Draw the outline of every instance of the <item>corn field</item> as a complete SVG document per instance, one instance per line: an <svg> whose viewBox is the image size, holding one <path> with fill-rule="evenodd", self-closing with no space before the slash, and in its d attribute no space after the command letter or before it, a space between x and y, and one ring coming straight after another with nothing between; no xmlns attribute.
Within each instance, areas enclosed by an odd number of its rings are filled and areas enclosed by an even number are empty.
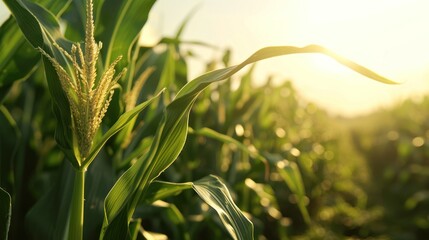
<svg viewBox="0 0 429 240"><path fill-rule="evenodd" d="M427 113L421 110L429 106L429 97L417 102L409 100L389 109L354 118L333 117L313 103L302 98L289 80L275 86L268 78L263 86L253 86L255 63L268 58L301 54L323 54L361 75L361 81L377 81L385 86L397 83L319 45L296 46L270 46L256 51L240 63L233 63L229 60L233 50L223 50L223 57L207 63L207 70L194 80L188 78L190 52L182 50L184 43L211 47L201 42L183 40L181 34L186 22L179 28L175 36L166 36L153 46L139 46L138 40L156 0L3 0L12 14L0 27L0 239L241 239L425 239L429 234L429 169L427 165L429 155Z"/></svg>

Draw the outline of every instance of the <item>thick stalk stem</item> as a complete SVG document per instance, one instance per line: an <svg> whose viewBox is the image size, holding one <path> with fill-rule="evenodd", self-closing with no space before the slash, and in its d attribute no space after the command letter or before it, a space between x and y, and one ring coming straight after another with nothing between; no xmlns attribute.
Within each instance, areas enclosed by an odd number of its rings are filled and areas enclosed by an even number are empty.
<svg viewBox="0 0 429 240"><path fill-rule="evenodd" d="M75 171L74 187L73 189L71 206L70 210L71 217L70 215L69 236L69 240L83 240L83 234L84 212L84 196L85 180L85 176L86 170L79 169Z"/></svg>

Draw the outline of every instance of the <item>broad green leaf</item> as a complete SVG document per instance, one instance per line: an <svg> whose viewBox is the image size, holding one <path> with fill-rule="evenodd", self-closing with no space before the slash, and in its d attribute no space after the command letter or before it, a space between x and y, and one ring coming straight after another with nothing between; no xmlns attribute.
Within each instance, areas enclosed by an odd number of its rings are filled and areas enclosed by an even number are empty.
<svg viewBox="0 0 429 240"><path fill-rule="evenodd" d="M96 39L103 42L103 47L102 51L104 58L104 65L107 66L118 56L122 55L126 61L123 61L118 64L118 68L121 69L127 65L131 57L131 47L138 38L139 34L147 20L149 12L156 0L133 1L131 0L120 1L114 0L104 0L104 3L98 16Z"/></svg>
<svg viewBox="0 0 429 240"><path fill-rule="evenodd" d="M62 40L58 42L61 45L68 43L61 36L58 21L53 14L49 12L44 8L34 3L23 0L4 0L4 1L11 11L25 37L34 48L40 47L44 49L47 53L52 54L54 49L50 41L47 37L48 36L55 40ZM60 84L57 73L50 62L43 56L46 77L54 106L53 111L59 123L55 133L55 137L59 145L65 152L72 163L77 166L76 160L72 157L71 148L71 141L72 137L70 128L71 124L70 113L68 102ZM61 55L57 50L56 50L55 54L59 60ZM66 1L62 6L68 5L71 1Z"/></svg>
<svg viewBox="0 0 429 240"><path fill-rule="evenodd" d="M108 139L109 139L115 134L125 127L131 121L142 111L151 103L160 96L163 91L160 91L157 95L150 99L140 104L133 109L121 115L120 117L115 123L103 136L100 140L98 140L92 149L87 159L83 162L84 167L85 167L89 166L103 146L104 146Z"/></svg>
<svg viewBox="0 0 429 240"><path fill-rule="evenodd" d="M209 176L197 181L193 183L193 188L200 197L217 212L220 218L226 229L229 233L233 239L244 240L250 240L254 239L253 232L253 225L250 221L241 211L236 205L233 200L229 192L227 187L215 176L211 175Z"/></svg>
<svg viewBox="0 0 429 240"><path fill-rule="evenodd" d="M40 54L35 50L31 46L25 38L18 26L15 19L11 16L6 22L4 22L0 28L0 49L3 49L0 53L0 101L2 101L5 95L13 83L13 82L27 79L35 69L40 59ZM61 15L67 5L60 1L54 0L38 0L34 2L39 4L47 9L56 15Z"/></svg>
<svg viewBox="0 0 429 240"><path fill-rule="evenodd" d="M299 209L306 223L309 224L311 222L309 214L306 208L307 203L303 181L300 171L296 163L284 160L277 163L277 169L280 175L283 179L293 194L295 194L298 206Z"/></svg>
<svg viewBox="0 0 429 240"><path fill-rule="evenodd" d="M182 148L186 140L188 119L189 113L189 108L184 110L176 106L179 103L173 104L174 102L167 108L164 118L160 124L156 135L151 147L150 152L142 157L121 176L106 198L105 203L105 219L103 226L101 238L103 238L105 232L121 232L126 235L127 229L124 229L124 224L120 222L112 225L115 230L108 230L109 225L115 221L116 216L123 216L124 211L131 218L137 204L151 182L176 159Z"/></svg>
<svg viewBox="0 0 429 240"><path fill-rule="evenodd" d="M8 233L10 224L11 214L11 207L12 209L11 202L11 198L9 194L4 190L0 187L0 238L5 240L8 239Z"/></svg>

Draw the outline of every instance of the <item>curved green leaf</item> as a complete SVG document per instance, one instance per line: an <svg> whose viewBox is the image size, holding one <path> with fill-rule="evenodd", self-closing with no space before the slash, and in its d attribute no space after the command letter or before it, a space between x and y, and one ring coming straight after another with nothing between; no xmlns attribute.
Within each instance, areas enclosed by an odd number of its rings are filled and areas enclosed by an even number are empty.
<svg viewBox="0 0 429 240"><path fill-rule="evenodd" d="M236 205L233 200L226 186L221 181L218 177L211 175L193 183L193 188L200 197L217 212L220 218L226 229L229 233L233 239L246 240L250 240L254 239L253 232L253 225L250 220L246 217Z"/></svg>
<svg viewBox="0 0 429 240"><path fill-rule="evenodd" d="M176 98L184 97L186 95L194 94L200 91L211 83L225 79L231 76L240 70L245 66L252 63L269 58L292 54L309 53L318 53L326 55L333 58L334 60L367 77L380 82L388 84L395 84L397 83L380 75L352 61L340 56L325 48L317 45L310 45L305 47L281 46L264 48L256 52L242 63L238 65L210 72L203 75L190 82L180 90Z"/></svg>
<svg viewBox="0 0 429 240"><path fill-rule="evenodd" d="M9 194L4 190L0 187L0 238L3 239L8 239L8 233L10 224L11 214L11 198Z"/></svg>

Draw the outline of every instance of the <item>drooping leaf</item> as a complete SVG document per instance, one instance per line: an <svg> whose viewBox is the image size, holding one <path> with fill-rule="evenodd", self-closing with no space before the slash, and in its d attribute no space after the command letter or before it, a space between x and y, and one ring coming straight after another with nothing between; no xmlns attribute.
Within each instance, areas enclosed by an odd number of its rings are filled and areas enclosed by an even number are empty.
<svg viewBox="0 0 429 240"><path fill-rule="evenodd" d="M249 219L244 215L234 202L226 186L215 176L211 175L193 183L193 188L200 197L217 212L224 226L233 239L242 240L250 240L254 239L253 232L253 225Z"/></svg>
<svg viewBox="0 0 429 240"><path fill-rule="evenodd" d="M333 58L333 59L347 67L367 77L380 82L390 84L395 84L397 83L380 75L370 70L327 49L317 45L310 45L300 48L301 47L286 46L270 47L264 48L256 52L242 63L238 65L213 71L205 74L188 83L188 84L181 89L176 98L179 98L189 94L199 92L200 89L204 88L213 82L225 79L231 76L247 65L264 59L286 55L308 53L318 53L326 55Z"/></svg>
<svg viewBox="0 0 429 240"><path fill-rule="evenodd" d="M0 187L0 239L8 239L8 233L10 224L11 214L11 198L9 194L4 190Z"/></svg>

